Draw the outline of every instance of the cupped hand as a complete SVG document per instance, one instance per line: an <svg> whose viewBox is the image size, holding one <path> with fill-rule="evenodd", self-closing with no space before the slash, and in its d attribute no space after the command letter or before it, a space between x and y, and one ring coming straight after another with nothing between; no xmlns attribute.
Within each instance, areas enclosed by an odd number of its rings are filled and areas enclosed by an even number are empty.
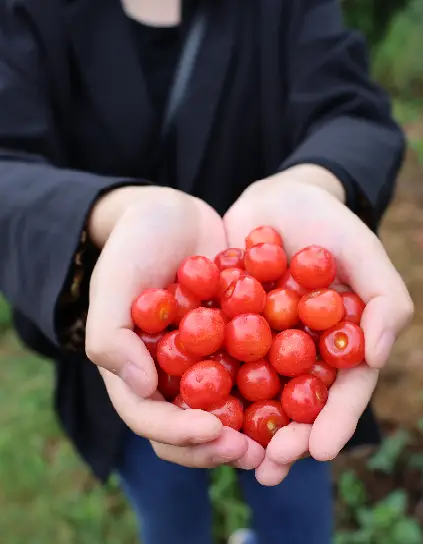
<svg viewBox="0 0 423 544"><path fill-rule="evenodd" d="M249 187L227 213L224 220L229 245L233 247L243 247L245 238L252 229L261 225L272 226L283 235L286 250L289 257L302 248L312 244L320 245L331 250L336 257L338 264L338 275L336 282L348 285L367 303L361 324L365 334L365 362L356 368L339 371L337 379L330 390L328 402L312 426L293 423L279 430L269 444L264 461L256 470L257 479L265 485L276 485L287 475L291 464L308 452L316 459L321 461L332 460L353 435L359 419L370 400L378 378L378 373L387 360L396 338L412 317L413 305L404 283L389 259L381 243L365 224L342 203L343 191L339 182L328 172L317 166L307 165L295 168L256 183Z"/></svg>
<svg viewBox="0 0 423 544"><path fill-rule="evenodd" d="M186 466L199 467L211 467L230 462L242 468L255 468L265 456L262 447L232 429L224 428L215 416L200 410L183 410L165 401L157 391L157 374L153 360L143 343L134 332L130 310L133 301L144 288L166 286L173 281L180 262L187 257L195 254L213 257L226 246L226 238L221 218L204 202L171 189L154 187L128 187L113 191L102 198L94 208L89 221L89 231L92 239L102 250L91 279L89 308L86 333L86 354L99 368L111 400L118 414L135 433L150 440L159 458Z"/></svg>

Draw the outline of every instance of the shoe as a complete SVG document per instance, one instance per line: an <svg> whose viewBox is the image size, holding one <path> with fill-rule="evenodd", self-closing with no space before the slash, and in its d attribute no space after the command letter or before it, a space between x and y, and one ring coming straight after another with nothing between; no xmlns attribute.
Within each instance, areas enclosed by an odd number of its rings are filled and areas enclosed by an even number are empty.
<svg viewBox="0 0 423 544"><path fill-rule="evenodd" d="M256 535L251 529L238 529L229 539L227 544L257 544L257 540Z"/></svg>

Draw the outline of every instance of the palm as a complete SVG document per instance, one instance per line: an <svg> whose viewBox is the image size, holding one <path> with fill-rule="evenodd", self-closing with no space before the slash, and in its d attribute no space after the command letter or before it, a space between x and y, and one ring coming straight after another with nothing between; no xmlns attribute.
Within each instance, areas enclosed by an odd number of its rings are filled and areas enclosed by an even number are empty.
<svg viewBox="0 0 423 544"><path fill-rule="evenodd" d="M290 464L308 451L315 459L328 460L336 456L354 432L358 420L369 401L377 381L378 369L384 364L390 349L389 342L380 341L384 331L402 327L408 316L408 309L404 307L402 316L398 316L398 310L395 306L398 299L407 299L403 285L375 235L352 213L336 199L321 189L304 184L286 182L276 187L272 185L261 187L259 191L249 190L228 213L225 222L230 245L241 245L248 231L262 224L272 225L282 233L288 258L300 249L312 244L320 245L331 250L337 258L338 264L337 282L351 286L367 304L362 323L366 338L366 362L354 369L339 372L337 379L330 391L328 403L312 426L293 423L277 432L267 450L266 459L257 470L257 479L268 484L277 483L286 473ZM394 313L398 319L394 322L391 317Z"/></svg>

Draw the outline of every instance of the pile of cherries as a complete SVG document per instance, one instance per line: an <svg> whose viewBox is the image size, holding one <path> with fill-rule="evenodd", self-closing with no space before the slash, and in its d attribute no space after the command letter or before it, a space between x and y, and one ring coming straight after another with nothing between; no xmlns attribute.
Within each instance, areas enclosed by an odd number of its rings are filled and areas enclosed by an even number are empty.
<svg viewBox="0 0 423 544"><path fill-rule="evenodd" d="M177 272L176 282L163 289L146 289L132 304L132 316L136 331L155 361L158 373L158 388L165 399L184 409L203 409L217 416L225 426L240 430L263 446L267 445L277 430L292 421L312 424L327 402L329 389L335 380L338 369L355 367L364 360L364 335L359 323L366 304L352 291L339 292L331 288L336 276L336 260L329 250L316 246L306 247L293 255L289 267L280 234L270 227L263 226L252 231L246 239L246 249L230 248L219 253L214 261L202 256L189 257L182 262Z"/></svg>

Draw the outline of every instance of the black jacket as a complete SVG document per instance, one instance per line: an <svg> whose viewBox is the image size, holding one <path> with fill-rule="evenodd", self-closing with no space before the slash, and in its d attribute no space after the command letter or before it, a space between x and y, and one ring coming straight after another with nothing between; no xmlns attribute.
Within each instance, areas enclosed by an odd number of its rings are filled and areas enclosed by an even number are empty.
<svg viewBox="0 0 423 544"><path fill-rule="evenodd" d="M124 426L113 410L96 368L81 355L66 354L59 346L57 332L58 302L89 208L102 191L127 183L144 183L150 156L161 152L162 163L170 159L158 145L159 130L119 0L6 0L0 9L0 288L17 312L17 329L29 346L56 360L57 376L56 407L67 432L99 478L107 477L119 450ZM375 229L390 199L403 151L403 136L391 118L387 97L368 79L366 54L361 37L342 27L340 8L335 0L210 0L208 26L191 82L175 125L176 152L165 176L150 182L172 185L203 198L223 214L248 184L292 165L305 162L320 164L334 172L344 183L351 198L360 203L359 211ZM376 430L368 411L354 440L374 440ZM190 21L189 8L183 26Z"/></svg>

